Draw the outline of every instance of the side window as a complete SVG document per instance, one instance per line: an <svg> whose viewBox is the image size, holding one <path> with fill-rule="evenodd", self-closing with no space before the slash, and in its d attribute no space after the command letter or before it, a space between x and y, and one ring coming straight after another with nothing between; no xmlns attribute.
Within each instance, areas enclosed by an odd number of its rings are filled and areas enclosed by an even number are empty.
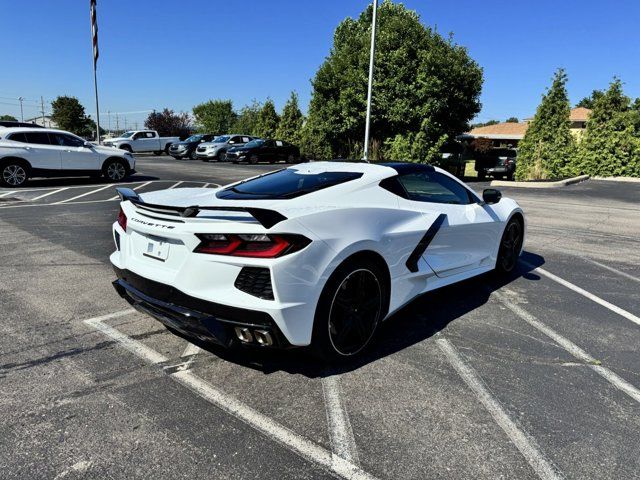
<svg viewBox="0 0 640 480"><path fill-rule="evenodd" d="M19 133L15 133L9 136L8 139L14 141L24 143L28 142L27 141L25 133L21 132Z"/></svg>
<svg viewBox="0 0 640 480"><path fill-rule="evenodd" d="M52 144L56 145L74 147L82 147L85 142L78 138L68 135L55 133L57 134L50 134L52 140Z"/></svg>
<svg viewBox="0 0 640 480"><path fill-rule="evenodd" d="M146 132L146 137L149 138L155 138L155 136L156 136L154 132Z"/></svg>
<svg viewBox="0 0 640 480"><path fill-rule="evenodd" d="M415 201L464 205L473 203L473 198L466 188L456 181L438 172L422 172L404 175L398 177L399 182L404 188L409 199Z"/></svg>
<svg viewBox="0 0 640 480"><path fill-rule="evenodd" d="M251 140L250 139L249 137L242 137L242 143L247 143Z"/></svg>
<svg viewBox="0 0 640 480"><path fill-rule="evenodd" d="M139 132L134 135L133 140L136 140L144 138L144 133L140 132Z"/></svg>
<svg viewBox="0 0 640 480"><path fill-rule="evenodd" d="M285 146L283 145L285 144L281 141L276 141L275 144L276 142L276 146L281 147Z"/></svg>
<svg viewBox="0 0 640 480"><path fill-rule="evenodd" d="M31 132L25 132L27 143L36 144L47 145L51 144L48 133L46 132L39 132L33 131Z"/></svg>
<svg viewBox="0 0 640 480"><path fill-rule="evenodd" d="M238 143L242 143L242 137L238 136L234 136L230 141L230 143L232 142L237 144Z"/></svg>
<svg viewBox="0 0 640 480"><path fill-rule="evenodd" d="M269 148L275 147L275 142L272 140L267 140L264 145L266 147L271 147Z"/></svg>

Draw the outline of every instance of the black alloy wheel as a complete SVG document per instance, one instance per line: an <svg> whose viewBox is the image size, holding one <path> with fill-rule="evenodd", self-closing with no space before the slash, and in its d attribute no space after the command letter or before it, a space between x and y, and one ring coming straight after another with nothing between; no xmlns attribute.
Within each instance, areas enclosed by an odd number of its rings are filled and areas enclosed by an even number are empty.
<svg viewBox="0 0 640 480"><path fill-rule="evenodd" d="M354 355L361 351L370 341L379 322L383 304L382 288L378 279L373 272L364 268L353 271L342 281L334 295L329 312L328 335L332 347L339 355L348 356Z"/></svg>
<svg viewBox="0 0 640 480"><path fill-rule="evenodd" d="M512 218L507 225L503 234L500 245L496 267L497 270L503 273L510 273L516 268L519 256L522 248L524 236L523 227L520 221Z"/></svg>

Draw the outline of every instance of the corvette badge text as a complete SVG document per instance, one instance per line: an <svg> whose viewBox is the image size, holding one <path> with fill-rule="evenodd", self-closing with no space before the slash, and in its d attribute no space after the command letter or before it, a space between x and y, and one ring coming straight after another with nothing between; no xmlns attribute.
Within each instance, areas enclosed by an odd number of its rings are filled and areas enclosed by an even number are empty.
<svg viewBox="0 0 640 480"><path fill-rule="evenodd" d="M134 217L130 219L135 222L140 223L149 227L156 227L169 230L169 229L173 229L176 227L174 226L166 225L157 223L144 221Z"/></svg>

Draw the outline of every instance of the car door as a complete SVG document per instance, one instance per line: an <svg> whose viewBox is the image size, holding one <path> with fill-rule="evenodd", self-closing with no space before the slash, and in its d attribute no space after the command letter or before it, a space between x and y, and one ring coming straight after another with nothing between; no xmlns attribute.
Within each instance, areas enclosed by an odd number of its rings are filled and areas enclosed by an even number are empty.
<svg viewBox="0 0 640 480"><path fill-rule="evenodd" d="M423 258L439 277L444 277L490 265L495 262L495 248L502 224L490 207L485 205L471 192L457 180L437 171L424 171L402 175L397 178L406 193L406 198L401 201L401 207L418 210L425 214L425 224L431 227L432 238L423 254Z"/></svg>
<svg viewBox="0 0 640 480"><path fill-rule="evenodd" d="M276 151L276 146L274 140L266 140L263 145L259 149L258 156L260 160L267 161L273 161L277 160Z"/></svg>
<svg viewBox="0 0 640 480"><path fill-rule="evenodd" d="M89 170L94 171L100 169L99 161L99 157L96 151L92 148L84 146L85 142L80 138L69 134L61 133L51 133L50 136L53 144L59 147L61 154L61 170Z"/></svg>
<svg viewBox="0 0 640 480"><path fill-rule="evenodd" d="M56 171L60 170L61 166L61 156L60 152L56 147L52 145L49 135L46 131L26 131L12 134L9 139L17 142L24 143L25 154L24 157L30 164L33 169Z"/></svg>

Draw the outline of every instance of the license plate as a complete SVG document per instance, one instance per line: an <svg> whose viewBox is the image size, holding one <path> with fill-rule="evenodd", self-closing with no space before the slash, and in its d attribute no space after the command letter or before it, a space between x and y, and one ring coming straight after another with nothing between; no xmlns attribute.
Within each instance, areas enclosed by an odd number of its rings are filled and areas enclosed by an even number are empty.
<svg viewBox="0 0 640 480"><path fill-rule="evenodd" d="M161 240L156 240L149 238L145 238L145 244L146 246L143 255L150 258L164 262L168 257L169 252L170 244Z"/></svg>

